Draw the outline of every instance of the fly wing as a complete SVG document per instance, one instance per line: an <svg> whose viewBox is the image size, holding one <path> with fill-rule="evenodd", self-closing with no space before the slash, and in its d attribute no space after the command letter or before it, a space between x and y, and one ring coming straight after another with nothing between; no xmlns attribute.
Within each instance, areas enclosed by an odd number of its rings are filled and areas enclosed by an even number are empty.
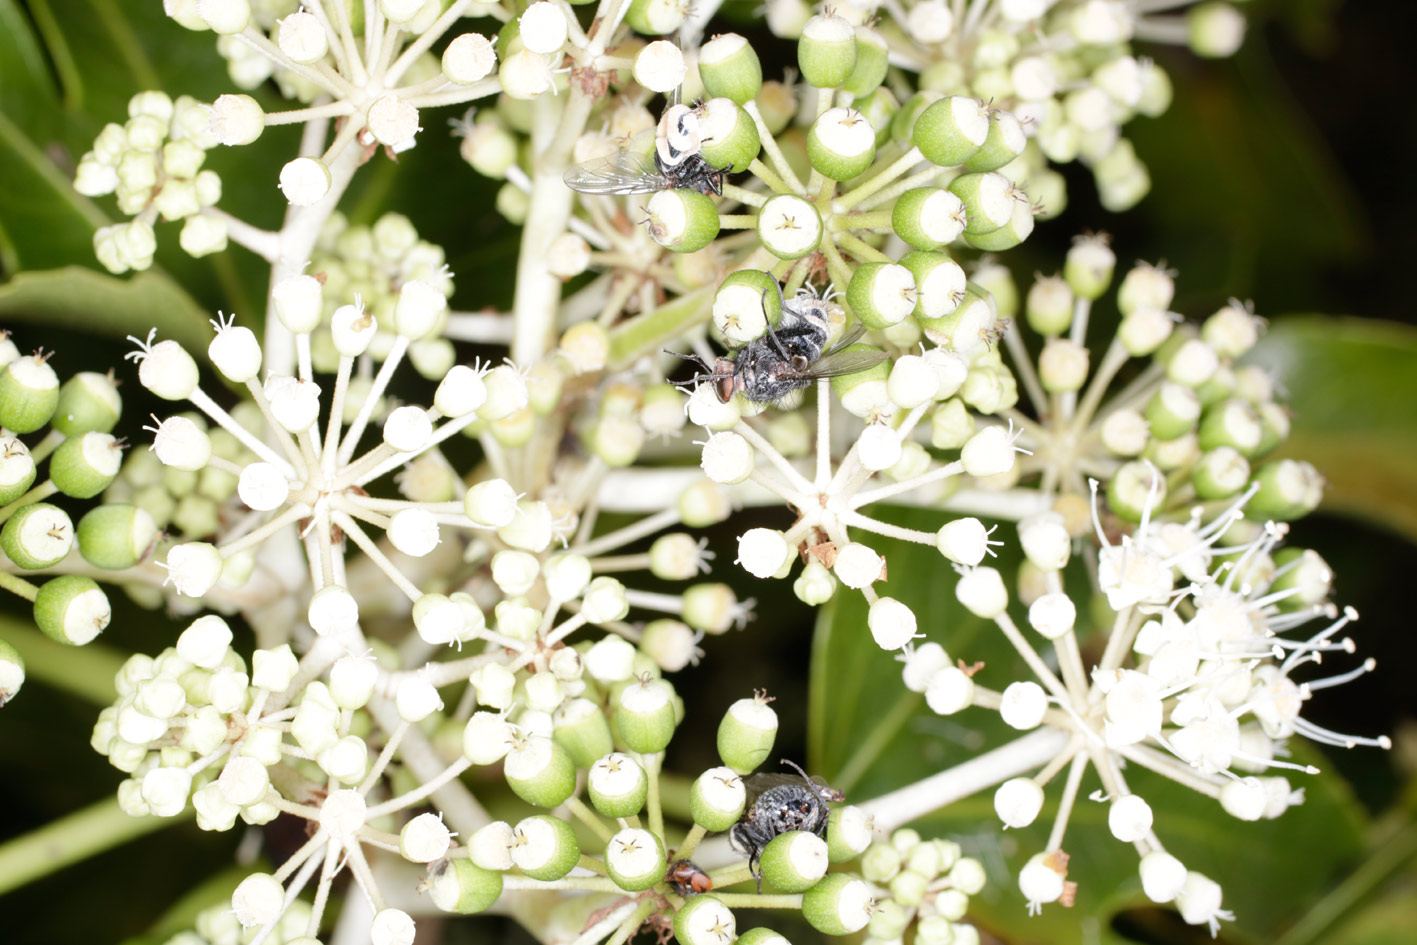
<svg viewBox="0 0 1417 945"><path fill-rule="evenodd" d="M858 321L845 330L839 339L823 352L823 359L838 352L856 342L867 330L865 324Z"/></svg>
<svg viewBox="0 0 1417 945"><path fill-rule="evenodd" d="M801 785L803 781L799 775L783 773L756 773L745 779L746 801L745 810L752 808L758 797L773 787L792 784Z"/></svg>
<svg viewBox="0 0 1417 945"><path fill-rule="evenodd" d="M612 155L571 167L562 177L569 188L581 193L603 195L620 195L652 193L666 188L666 180L659 172L652 158L634 151L619 151Z"/></svg>
<svg viewBox="0 0 1417 945"><path fill-rule="evenodd" d="M884 352L877 350L866 350L844 351L836 350L836 353L829 353L814 363L800 376L815 378L827 378L852 374L869 369L885 360L887 356Z"/></svg>

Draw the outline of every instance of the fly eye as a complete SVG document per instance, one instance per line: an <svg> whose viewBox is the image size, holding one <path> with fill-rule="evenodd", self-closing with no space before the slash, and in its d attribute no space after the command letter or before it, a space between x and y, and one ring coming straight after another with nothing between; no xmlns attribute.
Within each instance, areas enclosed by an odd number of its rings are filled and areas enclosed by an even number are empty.
<svg viewBox="0 0 1417 945"><path fill-rule="evenodd" d="M794 355L791 359L791 364L794 370L800 372L806 371L809 366L809 362L807 358L801 355Z"/></svg>

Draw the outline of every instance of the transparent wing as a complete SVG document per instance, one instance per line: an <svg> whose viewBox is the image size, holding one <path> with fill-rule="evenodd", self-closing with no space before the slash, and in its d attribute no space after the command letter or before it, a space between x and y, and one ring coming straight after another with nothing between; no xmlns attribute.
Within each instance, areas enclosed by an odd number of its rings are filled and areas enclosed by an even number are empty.
<svg viewBox="0 0 1417 945"><path fill-rule="evenodd" d="M666 180L658 171L652 158L633 151L620 151L613 155L572 167L562 177L569 188L582 193L602 195L618 195L652 193L665 188Z"/></svg>
<svg viewBox="0 0 1417 945"><path fill-rule="evenodd" d="M784 785L805 786L802 776L796 773L757 773L745 779L746 799L746 809L751 809L757 798L763 793L771 788ZM827 800L841 800L840 793L828 785L823 777L813 775L810 779L813 787Z"/></svg>
<svg viewBox="0 0 1417 945"><path fill-rule="evenodd" d="M865 324L858 321L848 328L838 340L823 352L823 359L834 354L856 342L867 330Z"/></svg>
<svg viewBox="0 0 1417 945"><path fill-rule="evenodd" d="M826 378L853 374L871 368L885 360L887 356L884 352L876 350L842 351L826 355L811 365L801 376L817 378Z"/></svg>

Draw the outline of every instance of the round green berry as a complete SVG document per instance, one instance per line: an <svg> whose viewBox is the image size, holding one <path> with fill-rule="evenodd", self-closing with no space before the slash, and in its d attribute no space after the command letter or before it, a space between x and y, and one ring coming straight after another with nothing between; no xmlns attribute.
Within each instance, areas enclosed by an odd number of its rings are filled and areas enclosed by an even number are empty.
<svg viewBox="0 0 1417 945"><path fill-rule="evenodd" d="M33 615L36 625L50 638L67 645L84 645L93 639L107 627L111 618L111 607L106 595L96 582L89 578L76 575L65 575L52 578L39 587L33 606Z"/></svg>

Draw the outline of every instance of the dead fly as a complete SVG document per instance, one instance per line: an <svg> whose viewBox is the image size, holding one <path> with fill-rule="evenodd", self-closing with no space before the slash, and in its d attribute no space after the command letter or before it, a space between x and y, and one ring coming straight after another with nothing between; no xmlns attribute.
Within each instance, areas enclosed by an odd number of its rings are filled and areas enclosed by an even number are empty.
<svg viewBox="0 0 1417 945"><path fill-rule="evenodd" d="M712 890L713 886L711 878L688 859L681 859L674 862L666 872L665 880L677 894L685 898Z"/></svg>
<svg viewBox="0 0 1417 945"><path fill-rule="evenodd" d="M732 828L729 837L731 847L749 857L749 869L757 880L761 892L761 873L758 866L762 852L773 839L784 833L800 830L810 832L824 839L830 814L828 803L844 801L844 795L826 784L811 778L795 763L782 760L798 772L798 776L786 774L757 774L747 779L748 805L743 816Z"/></svg>
<svg viewBox="0 0 1417 945"><path fill-rule="evenodd" d="M665 352L698 364L703 370L684 384L696 387L701 381L713 381L719 401L726 403L737 393L757 403L775 403L808 386L816 379L853 374L875 366L886 358L886 353L876 350L844 350L860 338L866 327L859 322L830 347L825 347L830 331L828 298L819 296L815 290L803 287L791 300L782 300L780 320L775 327L770 325L763 336L721 357L711 366L699 357L670 351Z"/></svg>
<svg viewBox="0 0 1417 945"><path fill-rule="evenodd" d="M689 106L677 104L666 109L657 127L652 147L638 135L627 148L612 155L569 168L563 176L567 186L580 193L603 195L620 195L652 193L669 189L689 189L704 194L721 195L724 174L707 163L699 151L703 142L698 112Z"/></svg>

